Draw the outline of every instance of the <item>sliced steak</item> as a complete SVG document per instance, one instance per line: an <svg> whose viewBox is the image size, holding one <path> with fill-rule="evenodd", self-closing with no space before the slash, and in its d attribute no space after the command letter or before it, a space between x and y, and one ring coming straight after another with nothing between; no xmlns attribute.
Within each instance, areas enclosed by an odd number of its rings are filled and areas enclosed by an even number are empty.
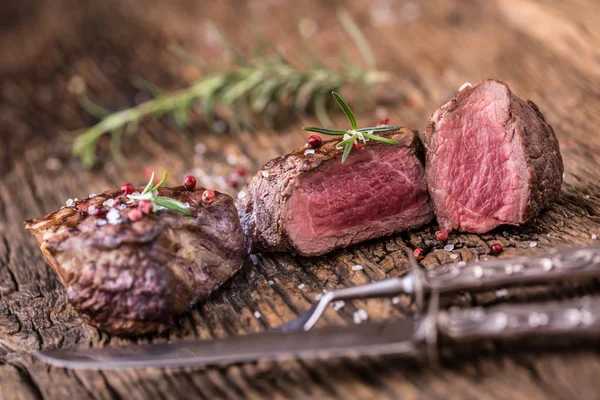
<svg viewBox="0 0 600 400"><path fill-rule="evenodd" d="M466 232L483 233L503 224L518 225L525 223L538 214L558 196L562 184L563 165L557 140L552 129L534 103L530 101L526 102L514 95L505 83L495 80L486 80L474 86L465 88L453 99L434 112L424 134L426 150L427 181L436 216L441 227L448 230L454 229Z"/></svg>
<svg viewBox="0 0 600 400"><path fill-rule="evenodd" d="M430 221L433 216L426 185L420 143L414 130L403 128L398 132L386 136L398 141L401 145L392 145L370 142L363 151L353 151L345 163L341 162L342 151L336 148L337 141L326 142L320 147L314 150L303 148L270 161L253 177L237 205L246 235L248 246L252 252L267 251L292 251L305 256L321 255L337 248L344 247L367 240L418 227Z"/></svg>
<svg viewBox="0 0 600 400"><path fill-rule="evenodd" d="M59 276L67 291L68 299L88 323L112 333L143 334L160 330L171 322L172 317L185 312L196 302L204 300L218 287L239 270L244 260L243 235L232 197L217 192L214 203L205 206L201 200L203 188L190 191L183 187L159 189L159 195L173 198L190 205L191 217L167 209L145 216L133 223L126 217L132 210L120 205L120 191L108 191L96 197L77 202L71 207L63 208L42 218L26 222L26 226L35 236L46 259ZM101 208L103 204L113 210L109 224L105 218L94 217L84 212L90 206ZM119 211L120 221L114 218Z"/></svg>

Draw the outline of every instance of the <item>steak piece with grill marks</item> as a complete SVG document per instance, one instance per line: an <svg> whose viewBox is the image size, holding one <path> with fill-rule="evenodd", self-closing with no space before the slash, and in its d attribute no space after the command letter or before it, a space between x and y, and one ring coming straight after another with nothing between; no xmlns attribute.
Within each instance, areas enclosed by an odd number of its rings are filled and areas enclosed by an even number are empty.
<svg viewBox="0 0 600 400"><path fill-rule="evenodd" d="M497 80L485 80L474 86L465 88L453 99L434 112L425 131L426 162L427 182L438 222L443 229L477 233L483 233L503 224L517 225L524 224L537 215L558 196L562 184L563 166L558 144L553 130L535 104L530 101L526 102L514 95L506 84Z"/></svg>
<svg viewBox="0 0 600 400"><path fill-rule="evenodd" d="M173 317L186 311L197 302L206 300L211 293L240 269L244 260L243 234L232 197L218 192L215 201L205 206L201 199L204 188L191 191L183 187L158 189L159 194L189 204L190 217L171 210L158 211L133 222L127 219L128 213L134 210L120 206L120 191L108 191L95 197L83 200L41 218L26 222L26 226L35 236L46 259L59 276L67 291L68 299L88 323L112 333L127 334L145 334L160 330L169 325ZM100 208L104 204L111 209L112 217L108 220L88 215L89 207Z"/></svg>
<svg viewBox="0 0 600 400"><path fill-rule="evenodd" d="M322 255L334 249L348 246L367 240L418 227L430 221L433 216L425 180L421 148L416 132L408 128L403 128L398 132L383 135L401 143L397 146L370 141L364 150L352 152L345 163L341 162L342 150L336 148L337 140L326 142L314 151L306 147L270 161L252 178L237 204L242 224L246 234L247 246L251 252L270 251L291 251L306 256Z"/></svg>

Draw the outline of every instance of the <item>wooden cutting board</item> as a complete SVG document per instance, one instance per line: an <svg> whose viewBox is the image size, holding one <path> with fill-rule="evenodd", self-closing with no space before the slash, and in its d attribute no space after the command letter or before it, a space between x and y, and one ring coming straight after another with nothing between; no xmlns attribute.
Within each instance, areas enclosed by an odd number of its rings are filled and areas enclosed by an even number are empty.
<svg viewBox="0 0 600 400"><path fill-rule="evenodd" d="M204 2L129 2L126 10L118 1L69 3L48 0L35 7L24 5L7 12L13 24L3 28L0 44L0 262L0 398L42 399L243 398L391 398L470 399L597 398L600 391L600 355L592 348L518 353L497 349L465 359L451 359L436 368L394 359L365 358L327 362L273 362L213 369L187 369L105 372L68 371L46 366L29 355L32 350L49 347L94 346L236 335L260 331L296 317L322 292L403 274L407 270L403 249L423 246L429 250L421 265L428 269L444 263L488 257L492 243L501 242L505 250L500 257L530 254L546 249L594 242L591 235L600 235L600 132L600 4L596 1L373 1L355 0L344 2L369 39L381 68L397 76L388 87L379 89L388 102L357 117L365 124L377 123L378 116L388 116L393 123L423 129L429 114L454 94L462 83L492 77L505 80L519 96L536 102L557 133L565 163L566 179L560 199L530 226L501 229L485 235L451 234L454 252L444 251L434 237L435 225L310 259L285 255L259 255L207 302L180 319L170 335L127 339L109 336L83 323L66 301L64 290L21 222L59 208L68 198L79 197L127 182L145 183L144 168L170 172L173 186L189 172L197 176L202 184L237 195L224 181L240 165L252 173L267 160L301 146L307 137L298 127L316 121L292 119L280 129L232 134L213 134L199 121L191 126L192 141L175 131L167 119L143 123L139 135L124 142L129 164L119 167L104 154L102 167L86 172L71 156L63 131L88 125L94 121L81 111L67 85L76 76L83 77L93 98L108 108L119 109L143 98L128 82L135 74L166 88L178 88L198 75L166 49L175 40L214 65L224 60L203 29L201 21L210 17L233 43L247 49L253 41L253 28L290 53L306 49L296 28L301 17L318 28L310 41L325 62L335 63L339 48L359 57L335 18L338 2L266 0ZM445 301L447 305L487 305L503 301L545 300L600 292L594 283L581 285L565 284L478 294L463 293ZM383 321L404 318L410 310L408 299L400 296L398 305L388 300L359 301L325 313L326 324L351 324L356 309L366 309L371 320Z"/></svg>

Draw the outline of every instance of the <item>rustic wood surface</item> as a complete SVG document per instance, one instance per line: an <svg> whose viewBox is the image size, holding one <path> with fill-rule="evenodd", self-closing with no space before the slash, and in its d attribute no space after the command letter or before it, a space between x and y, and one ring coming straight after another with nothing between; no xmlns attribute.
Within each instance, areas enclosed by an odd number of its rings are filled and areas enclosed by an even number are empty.
<svg viewBox="0 0 600 400"><path fill-rule="evenodd" d="M380 69L394 73L394 82L378 91L386 101L361 113L359 121L373 123L386 114L396 124L406 124L422 130L430 113L456 92L461 83L493 77L506 81L519 96L536 102L557 133L565 163L566 179L559 201L527 227L499 229L487 235L451 234L449 242L456 245L454 260L435 239L436 224L313 259L282 255L260 255L209 300L182 318L170 334L133 340L139 342L218 337L258 332L296 317L322 292L402 274L407 269L402 249L423 246L429 252L420 265L431 269L440 264L487 257L491 243L501 242L505 249L501 257L529 254L548 248L593 243L592 234L600 235L600 132L600 3L594 0L402 1L305 1L263 0L196 2L90 1L27 1L16 7L0 6L0 66L0 399L284 398L591 399L600 397L600 354L592 347L518 352L496 348L479 355L451 359L431 367L395 358L368 358L304 362L289 361L204 369L178 369L107 372L71 371L47 366L30 356L32 350L54 347L119 345L131 341L107 335L83 323L66 301L65 291L22 224L25 219L40 216L61 206L66 199L119 186L123 181L144 182L143 167L171 171L173 185L191 171L206 186L236 194L223 180L240 164L252 172L269 159L302 145L307 135L298 128L312 120L293 118L276 132L264 129L236 134L211 134L199 118L191 127L192 142L176 132L168 120L144 122L139 135L126 140L127 166L113 164L104 151L102 166L87 172L71 157L66 132L95 122L79 107L72 92L73 76L84 78L92 97L107 108L118 109L145 98L129 81L134 74L167 88L178 88L198 75L167 50L168 44L178 41L209 65L227 62L203 26L211 18L232 42L248 50L259 32L291 55L306 49L297 28L300 21L318 29L308 40L325 61L335 64L339 50L359 57L334 15L341 5L350 11L372 44ZM445 301L463 306L535 299L561 298L599 292L597 284L567 284L511 289L500 299L493 293L463 293ZM402 297L399 306L387 300L358 301L325 315L326 324L352 324L353 311L364 307L372 321L392 320L406 316L408 299ZM364 265L364 270L352 271L354 264Z"/></svg>

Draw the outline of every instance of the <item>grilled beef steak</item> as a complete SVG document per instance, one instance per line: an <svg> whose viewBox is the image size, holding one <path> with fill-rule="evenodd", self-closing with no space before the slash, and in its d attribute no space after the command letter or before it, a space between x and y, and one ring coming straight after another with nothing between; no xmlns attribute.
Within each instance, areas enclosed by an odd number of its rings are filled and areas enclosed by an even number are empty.
<svg viewBox="0 0 600 400"><path fill-rule="evenodd" d="M201 200L204 189L188 190L183 187L159 189L159 195L173 198L189 205L192 217L170 210L164 210L145 216L134 222L128 220L128 214L136 209L130 209L121 204L119 191L109 191L95 197L84 200L38 219L26 222L26 227L34 234L47 260L66 287L69 300L89 323L112 333L143 334L162 329L176 315L185 312L196 302L204 300L220 285L240 269L245 254L241 227L232 198L219 192L214 202L205 206ZM109 215L95 218L84 211L102 208L104 203L104 210L109 209Z"/></svg>
<svg viewBox="0 0 600 400"><path fill-rule="evenodd" d="M534 103L523 101L512 93L507 85L497 80L486 80L476 85L465 88L456 97L433 113L425 132L427 182L437 218L441 227L448 230L456 229L464 232L483 233L503 224L519 225L527 222L553 201L559 193L562 181L563 164L554 132Z"/></svg>
<svg viewBox="0 0 600 400"><path fill-rule="evenodd" d="M419 142L415 132L407 127L398 132L385 135L390 138L399 141L399 146L370 142L363 151L353 151L345 163L341 162L342 151L336 148L337 141L328 141L315 150L303 148L284 156L271 160L253 177L237 205L246 235L247 245L252 252L265 251L292 251L305 256L321 255L335 249L423 225L432 219L432 212L427 191Z"/></svg>

